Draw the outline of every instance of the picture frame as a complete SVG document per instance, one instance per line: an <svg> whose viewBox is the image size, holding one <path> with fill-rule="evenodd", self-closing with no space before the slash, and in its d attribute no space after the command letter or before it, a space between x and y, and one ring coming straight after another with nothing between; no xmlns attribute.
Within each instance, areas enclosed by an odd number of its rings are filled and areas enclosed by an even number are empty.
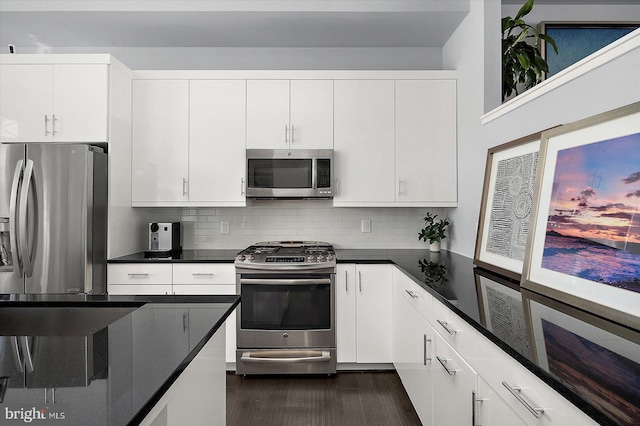
<svg viewBox="0 0 640 426"><path fill-rule="evenodd" d="M537 132L513 141L488 149L482 196L473 263L480 267L505 276L519 282L522 274L534 190L539 148L542 132Z"/></svg>
<svg viewBox="0 0 640 426"><path fill-rule="evenodd" d="M474 276L481 324L508 345L526 358L531 359L531 344L528 338L527 325L525 318L522 298L519 286L513 282L501 276L479 268L474 268Z"/></svg>
<svg viewBox="0 0 640 426"><path fill-rule="evenodd" d="M613 22L591 21L541 21L538 26L538 32L549 36L554 39L558 48L558 54L545 40L540 40L539 48L542 58L547 62L549 70L545 77L548 78L558 73L600 49L640 27L640 21L617 21Z"/></svg>
<svg viewBox="0 0 640 426"><path fill-rule="evenodd" d="M636 425L640 414L640 407L637 403L640 398L640 332L545 297L536 293L523 289L522 294L528 333L531 337L534 362L592 405L618 425ZM579 357L571 358L572 362L567 362L567 353L580 353Z"/></svg>
<svg viewBox="0 0 640 426"><path fill-rule="evenodd" d="M555 299L640 330L640 209L640 101L633 104L567 125L542 132L534 206L531 218L521 286Z"/></svg>

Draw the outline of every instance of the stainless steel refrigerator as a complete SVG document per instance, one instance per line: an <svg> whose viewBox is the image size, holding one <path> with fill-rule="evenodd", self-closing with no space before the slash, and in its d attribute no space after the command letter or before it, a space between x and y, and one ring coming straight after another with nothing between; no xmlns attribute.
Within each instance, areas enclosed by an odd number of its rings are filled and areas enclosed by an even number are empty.
<svg viewBox="0 0 640 426"><path fill-rule="evenodd" d="M31 144L0 144L0 293L90 293L97 294L106 293L107 187L107 156L101 148L80 144L35 143Z"/></svg>

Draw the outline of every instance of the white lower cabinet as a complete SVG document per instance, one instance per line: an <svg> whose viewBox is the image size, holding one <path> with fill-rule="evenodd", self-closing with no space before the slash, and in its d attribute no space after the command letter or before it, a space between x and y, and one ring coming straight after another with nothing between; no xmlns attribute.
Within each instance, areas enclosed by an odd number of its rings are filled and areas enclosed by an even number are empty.
<svg viewBox="0 0 640 426"><path fill-rule="evenodd" d="M220 328L187 367L140 424L144 426L175 426L180 425L209 426L224 426L226 422L226 380L224 351L225 339L225 330Z"/></svg>
<svg viewBox="0 0 640 426"><path fill-rule="evenodd" d="M235 266L231 263L179 263L156 265L145 263L120 263L108 265L108 293L114 295L166 295L170 294L183 295L233 295L237 293L235 283ZM236 313L234 310L225 322L227 344L226 355L227 362L235 364L236 338Z"/></svg>
<svg viewBox="0 0 640 426"><path fill-rule="evenodd" d="M422 423L437 426L460 425L507 426L530 425L534 426L595 425L593 420L506 353L451 311L445 313L446 306L436 300L399 269L394 267L393 274L393 363Z"/></svg>
<svg viewBox="0 0 640 426"><path fill-rule="evenodd" d="M336 298L337 310L337 352L338 362L355 362L364 364L391 363L392 359L392 307L390 302L392 294L392 264L387 264L347 264L338 265L336 283L337 294Z"/></svg>

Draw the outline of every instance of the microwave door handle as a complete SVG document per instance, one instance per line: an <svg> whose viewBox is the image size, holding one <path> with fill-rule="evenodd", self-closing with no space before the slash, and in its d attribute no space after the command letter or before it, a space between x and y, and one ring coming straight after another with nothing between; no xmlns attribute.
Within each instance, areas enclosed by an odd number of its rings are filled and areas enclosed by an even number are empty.
<svg viewBox="0 0 640 426"><path fill-rule="evenodd" d="M17 218L18 220L17 212L20 184L23 171L23 160L19 160L16 165L11 190L10 201L9 234L10 246L11 244L10 250L12 253L13 261L17 266L21 277L23 276L22 259L22 254L18 242L18 227Z"/></svg>

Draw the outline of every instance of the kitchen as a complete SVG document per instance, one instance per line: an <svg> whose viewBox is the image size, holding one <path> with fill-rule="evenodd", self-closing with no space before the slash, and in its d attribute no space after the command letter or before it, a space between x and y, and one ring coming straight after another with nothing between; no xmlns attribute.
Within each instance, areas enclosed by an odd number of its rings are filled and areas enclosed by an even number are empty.
<svg viewBox="0 0 640 426"><path fill-rule="evenodd" d="M411 74L411 69L425 69L441 73L448 69L456 70L458 98L457 115L457 208L430 205L423 207L381 207L382 200L376 199L369 205L334 207L339 200L287 201L242 200L242 206L214 204L207 206L165 202L162 207L136 207L129 188L136 182L134 174L142 169L132 168L130 157L137 154L125 143L116 144L113 138L147 129L158 132L151 137L167 137L163 127L168 119L156 121L154 126L129 129L119 124L130 122L136 106L127 101L126 91L118 91L109 98L111 114L117 114L110 120L109 231L108 259L112 259L147 249L148 222L183 222L183 248L191 250L228 250L236 252L260 241L296 240L328 241L340 249L426 249L416 238L426 209L451 218L453 225L445 246L452 252L470 256L473 250L486 148L556 124L572 121L637 101L637 94L625 88L624 79L608 79L603 82L599 73L615 72L634 57L621 58L622 64L615 62L587 75L587 82L578 82L550 93L531 105L525 105L483 126L478 120L481 115L498 105L499 90L494 94L491 88L500 85L489 71L492 65L483 56L496 55L485 48L481 36L459 43L467 34L484 25L485 14L497 23L502 13L499 2L470 2L468 13L459 12L450 38L440 45L409 48L351 47L343 51L354 53L347 58L330 60L336 49L290 47L287 55L275 48L236 48L234 53L220 47L202 48L209 62L200 66L193 55L189 59L187 47L150 47L145 50L120 46L83 48L55 47L50 53L111 53L126 64L121 73L126 79L126 68L145 79L160 70L174 69L180 81L179 70L200 68L202 73L217 73L209 70L245 69L261 76L261 69L297 69L302 76L311 69L324 69L328 61L332 69L359 69L364 73L377 69L393 69ZM604 95L593 94L593 101L569 108L564 99L586 87L594 87ZM222 156L200 157L212 171L229 169ZM542 117L536 122L524 118L540 107L541 103L555 113ZM169 147L157 161L183 157L185 151ZM227 187L240 194L242 172ZM228 79L250 79L251 73L240 75L227 72ZM18 53L36 53L35 49L30 51L17 42ZM179 176L177 193L183 193L183 172ZM629 12L630 6L620 5L618 13ZM278 137L283 138L285 129L283 125L278 127ZM185 138L182 128L172 141ZM486 73L476 73L479 64L484 64ZM508 123L513 119L523 124L519 128ZM394 194L396 180L388 178ZM3 7L18 7L10 2L3 2ZM350 260L338 251L338 260ZM565 14L576 12L566 5ZM593 6L580 13L593 13ZM167 163L161 163L168 177ZM464 58L473 58L473 63L464 62ZM293 72L283 78L294 79ZM257 59L250 59L257 49ZM150 62L157 55L157 63Z"/></svg>

